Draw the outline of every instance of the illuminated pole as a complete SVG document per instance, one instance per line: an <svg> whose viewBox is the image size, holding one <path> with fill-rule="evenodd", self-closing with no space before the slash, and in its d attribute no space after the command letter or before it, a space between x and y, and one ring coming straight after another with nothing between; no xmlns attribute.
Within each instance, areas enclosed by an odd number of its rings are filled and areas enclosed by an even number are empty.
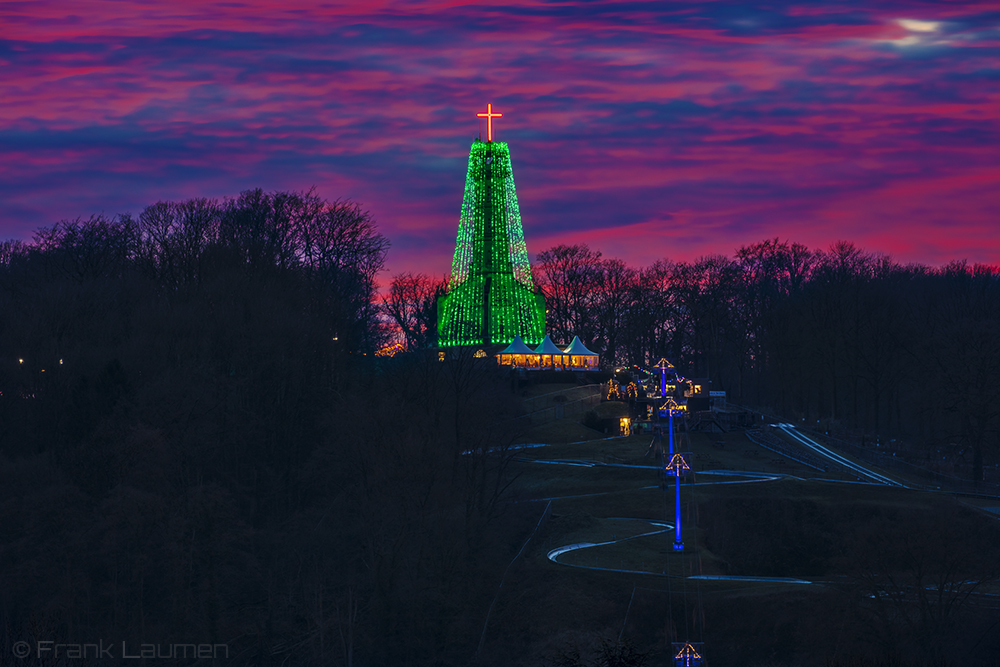
<svg viewBox="0 0 1000 667"><path fill-rule="evenodd" d="M675 539L673 547L676 550L683 550L684 547L681 536L680 482L681 472L681 465L679 464L676 471L677 473L675 483ZM670 452L673 456L674 449L673 406L671 406L668 413L670 422L669 426L670 434ZM682 458L680 463L684 463Z"/></svg>
<svg viewBox="0 0 1000 667"><path fill-rule="evenodd" d="M673 370L673 365L664 358L660 358L662 359L654 366L660 369L661 373L661 397L666 399L666 374L668 370Z"/></svg>
<svg viewBox="0 0 1000 667"><path fill-rule="evenodd" d="M669 441L669 454L673 457L674 451L674 440L673 417L673 406L668 407L668 419Z"/></svg>
<svg viewBox="0 0 1000 667"><path fill-rule="evenodd" d="M657 411L659 417L663 410L666 410L668 414L668 433L669 453L672 457L675 452L674 447L674 435L673 416L674 410L678 408L677 403L671 398L666 401Z"/></svg>
<svg viewBox="0 0 1000 667"><path fill-rule="evenodd" d="M673 546L674 550L683 550L684 546L682 541L681 532L681 514L680 491L680 472L678 469L678 474L676 475L675 486L676 491L675 498L675 540Z"/></svg>
<svg viewBox="0 0 1000 667"><path fill-rule="evenodd" d="M682 470L688 466L679 453L674 456L674 439L673 414L676 403L671 399L668 403L669 427L669 446L673 462L676 458L675 469L676 474L675 485L675 540L673 546L674 550L683 550L684 546L682 541L681 532L680 480Z"/></svg>
<svg viewBox="0 0 1000 667"><path fill-rule="evenodd" d="M673 545L674 550L684 550L683 540L682 542L680 499L680 477L684 471L690 470L689 466L680 453L673 455L667 467L675 476L675 539Z"/></svg>

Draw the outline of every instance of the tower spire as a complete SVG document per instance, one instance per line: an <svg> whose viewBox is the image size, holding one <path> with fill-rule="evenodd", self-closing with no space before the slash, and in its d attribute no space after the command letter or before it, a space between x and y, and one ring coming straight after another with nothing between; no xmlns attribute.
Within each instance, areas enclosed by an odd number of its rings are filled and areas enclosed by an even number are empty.
<svg viewBox="0 0 1000 667"><path fill-rule="evenodd" d="M488 121L488 141L492 142L492 118L497 117L502 117L503 114L499 113L492 113L491 103L488 103L488 108L486 113L478 113L476 117L486 117Z"/></svg>

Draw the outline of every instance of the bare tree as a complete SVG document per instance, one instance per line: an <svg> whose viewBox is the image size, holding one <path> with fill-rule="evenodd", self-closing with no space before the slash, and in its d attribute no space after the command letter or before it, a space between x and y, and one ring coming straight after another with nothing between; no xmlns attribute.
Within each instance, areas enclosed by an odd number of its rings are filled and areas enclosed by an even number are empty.
<svg viewBox="0 0 1000 667"><path fill-rule="evenodd" d="M430 347L436 344L437 316L437 298L444 293L447 284L445 279L435 280L424 274L403 273L393 277L389 289L389 293L381 298L384 311L399 328L404 337L405 345L410 350Z"/></svg>
<svg viewBox="0 0 1000 667"><path fill-rule="evenodd" d="M586 342L593 342L598 332L598 325L594 316L594 304L596 287L601 278L600 252L593 251L585 244L571 246L559 245L539 253L537 257L537 268L540 284L545 295L547 312L546 319L547 328L558 339L568 342L574 334Z"/></svg>
<svg viewBox="0 0 1000 667"><path fill-rule="evenodd" d="M638 277L637 271L625 265L623 261L616 259L600 261L595 278L593 306L600 338L603 343L605 359L612 364L622 360L618 352L619 344L626 322L627 314L635 305L636 288Z"/></svg>
<svg viewBox="0 0 1000 667"><path fill-rule="evenodd" d="M983 600L976 597L990 584L1000 579L1000 571L995 558L996 547L993 527L983 517L965 516L958 520L957 514L971 512L954 503L952 518L946 511L901 522L893 520L892 511L874 517L859 527L849 556L853 564L852 579L859 611L875 622L871 627L888 651L903 646L920 647L924 658L943 659L942 654L962 617Z"/></svg>

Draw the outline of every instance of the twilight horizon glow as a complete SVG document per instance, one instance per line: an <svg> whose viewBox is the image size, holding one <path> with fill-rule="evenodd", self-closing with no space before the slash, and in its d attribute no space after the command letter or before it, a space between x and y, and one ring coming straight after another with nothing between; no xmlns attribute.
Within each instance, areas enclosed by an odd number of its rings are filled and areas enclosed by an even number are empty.
<svg viewBox="0 0 1000 667"><path fill-rule="evenodd" d="M0 156L0 238L29 238L38 227L96 213L136 213L155 201L233 196L246 189L303 190L313 187L325 199L350 198L369 210L391 242L387 269L443 275L451 266L470 142L486 125L476 115L492 104L495 139L508 142L529 253L560 243L584 243L638 267L660 258L693 259L775 236L822 249L841 239L905 262L939 265L955 259L1000 264L1000 10L995 3L849 2L548 2L521 0L492 5L449 1L325 3L250 1L233 3L40 0L0 4Z"/></svg>

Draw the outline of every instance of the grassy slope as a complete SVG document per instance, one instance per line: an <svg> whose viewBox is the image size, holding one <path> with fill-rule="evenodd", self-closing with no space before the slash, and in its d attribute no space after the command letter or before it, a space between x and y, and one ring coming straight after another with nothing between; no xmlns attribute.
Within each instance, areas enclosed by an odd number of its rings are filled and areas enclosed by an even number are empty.
<svg viewBox="0 0 1000 667"><path fill-rule="evenodd" d="M524 441L556 444L523 451L515 467L520 476L515 487L521 502L535 502L540 515L546 502L532 499L553 498L552 515L510 573L490 624L485 661L489 664L547 664L558 650L575 645L586 655L601 637L616 639L620 633L654 656L651 664L667 664L670 643L685 637L704 641L711 665L824 665L828 659L883 650L859 614L849 581L858 564L852 544L874 521L891 520L900 528L920 535L928 517L945 517L949 525L969 531L996 531L994 523L960 508L953 498L897 489L815 480L832 478L755 446L743 433L694 434L677 449L693 452L695 472L718 468L783 473L793 476L774 483L687 486L683 491L686 551L676 554L670 547L672 534L652 536L566 554L560 561L577 565L637 569L651 574L601 572L553 564L545 556L554 547L580 542L596 542L656 530L639 518L673 521L673 496L658 489L655 469L564 466L529 462L532 458L643 464L650 436L608 439L593 431L589 440L579 443L582 426L568 419L539 426ZM812 586L764 583L696 581L677 576L692 573L801 577L826 583ZM723 481L723 477L696 475L696 482Z"/></svg>

